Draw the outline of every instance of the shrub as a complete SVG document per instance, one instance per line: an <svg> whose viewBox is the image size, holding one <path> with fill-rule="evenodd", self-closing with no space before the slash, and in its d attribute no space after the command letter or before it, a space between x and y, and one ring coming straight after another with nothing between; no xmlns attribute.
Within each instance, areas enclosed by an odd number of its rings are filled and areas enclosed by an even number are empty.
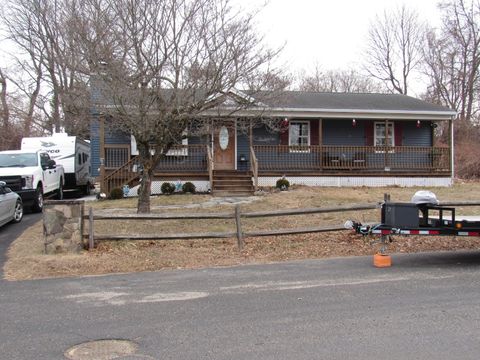
<svg viewBox="0 0 480 360"><path fill-rule="evenodd" d="M280 178L282 179L278 179L276 183L276 188L280 189L281 190L288 190L290 184L288 180L284 178Z"/></svg>
<svg viewBox="0 0 480 360"><path fill-rule="evenodd" d="M110 199L121 199L125 196L124 195L123 189L119 188L113 188L110 192Z"/></svg>
<svg viewBox="0 0 480 360"><path fill-rule="evenodd" d="M174 193L175 189L175 185L172 183L164 182L163 184L162 182L161 189L162 193L166 194L170 194Z"/></svg>
<svg viewBox="0 0 480 360"><path fill-rule="evenodd" d="M182 185L182 191L185 193L190 193L194 194L196 191L196 186L191 182L187 182Z"/></svg>

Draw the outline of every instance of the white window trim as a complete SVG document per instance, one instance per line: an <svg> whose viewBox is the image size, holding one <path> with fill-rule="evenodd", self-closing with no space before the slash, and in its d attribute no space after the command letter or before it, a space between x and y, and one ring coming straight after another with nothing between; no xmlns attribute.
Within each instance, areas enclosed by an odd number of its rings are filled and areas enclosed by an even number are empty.
<svg viewBox="0 0 480 360"><path fill-rule="evenodd" d="M176 150L169 150L166 155L167 156L188 156L188 149L186 146L185 148ZM131 134L131 154L132 156L139 155L135 137ZM183 130L182 136L186 136L182 140L181 146L182 145L187 146L188 144L187 130ZM152 149L152 153L153 155L153 151Z"/></svg>
<svg viewBox="0 0 480 360"><path fill-rule="evenodd" d="M182 137L183 137L181 145L185 147L181 149L173 150L172 149L167 152L166 156L188 156L188 149L186 146L188 145L187 129L182 132Z"/></svg>
<svg viewBox="0 0 480 360"><path fill-rule="evenodd" d="M395 147L395 127L393 122L388 122L388 127L391 127L391 131L389 139L391 139L391 145L377 145L377 132L376 130L378 125L386 126L385 122L374 122L374 129L373 127L374 135L374 147L378 147L387 146ZM374 151L377 153L383 153L386 151ZM391 150L387 152L389 153L393 153L394 151L395 150ZM387 133L387 129L385 129L385 134Z"/></svg>
<svg viewBox="0 0 480 360"><path fill-rule="evenodd" d="M289 152L294 153L309 153L310 151L311 137L311 128L310 121L298 121L294 120L296 121L290 121L289 128ZM308 136L307 143L308 149L304 150L300 150L294 148L298 146L297 144L292 144L292 133L290 130L290 126L293 124L306 124L308 127Z"/></svg>

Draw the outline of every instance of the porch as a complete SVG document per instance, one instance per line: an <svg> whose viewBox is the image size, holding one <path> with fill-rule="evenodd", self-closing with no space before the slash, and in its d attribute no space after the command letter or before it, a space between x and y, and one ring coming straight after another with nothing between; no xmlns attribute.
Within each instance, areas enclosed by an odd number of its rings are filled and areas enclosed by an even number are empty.
<svg viewBox="0 0 480 360"><path fill-rule="evenodd" d="M417 175L437 173L443 175L450 173L450 149L446 147L396 146L332 146L326 145L320 146L254 145L253 150L258 161L258 170L260 174L269 173L288 173L317 172L351 176L352 169L358 174L365 174L383 176L387 173L406 175Z"/></svg>
<svg viewBox="0 0 480 360"><path fill-rule="evenodd" d="M252 145L248 154L238 154L234 170L250 171L255 185L258 183L258 177L265 176L358 176L430 176L449 176L451 172L450 148L446 146L342 146L320 145L299 146L279 145ZM215 166L213 152L208 144L196 144L194 145L176 145L160 162L155 171L155 178L171 178L175 180L201 179L209 181L212 189ZM126 184L132 187L137 184L142 170L137 156L130 156L129 147L105 147L105 159L100 168L100 178L102 190L107 193L114 187L121 187Z"/></svg>

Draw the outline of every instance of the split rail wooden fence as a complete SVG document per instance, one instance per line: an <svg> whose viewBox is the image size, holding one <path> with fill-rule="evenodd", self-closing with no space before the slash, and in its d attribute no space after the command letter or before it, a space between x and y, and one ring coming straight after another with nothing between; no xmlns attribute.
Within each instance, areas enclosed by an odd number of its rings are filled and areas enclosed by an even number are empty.
<svg viewBox="0 0 480 360"><path fill-rule="evenodd" d="M344 225L332 226L307 227L287 229L248 231L243 231L242 226L242 218L257 218L270 217L293 216L312 214L343 212L365 210L380 209L383 203L373 203L371 204L358 204L349 206L339 207L312 208L257 212L242 212L239 205L235 206L234 212L197 214L180 213L150 214L120 214L110 215L94 214L93 210L90 206L88 215L84 216L84 220L88 221L88 234L83 235L88 238L89 249L93 249L96 241L135 240L180 240L203 239L226 238L237 238L238 249L242 250L244 245L244 239L249 237L276 236L289 235L335 231L345 231ZM153 234L119 235L95 234L95 228L94 224L96 220L110 220L114 221L125 220L149 220L153 221L170 220L204 220L221 219L231 219L235 221L236 228L236 232L179 233L171 234ZM472 201L442 202L441 205L446 206L455 206L459 207L466 206L480 206L480 200ZM384 201L390 201L390 194L385 194Z"/></svg>
<svg viewBox="0 0 480 360"><path fill-rule="evenodd" d="M88 233L83 236L88 237L89 249L93 249L96 241L135 240L181 240L202 239L225 238L237 238L238 248L242 251L244 244L244 239L249 237L276 236L335 231L342 231L346 230L343 225L333 226L308 227L287 229L244 231L242 228L242 218L255 218L289 216L341 212L376 209L380 208L380 203L374 204L364 204L341 207L311 208L258 212L242 212L239 205L235 206L234 212L224 213L190 214L185 213L157 214L114 214L110 215L94 214L93 209L89 207L89 214L83 218L88 221ZM231 219L235 221L236 228L236 232L181 233L169 234L141 234L129 235L95 234L95 221L102 220L108 220L113 221L126 220L130 221L143 220L159 221L164 220L203 220L205 219Z"/></svg>

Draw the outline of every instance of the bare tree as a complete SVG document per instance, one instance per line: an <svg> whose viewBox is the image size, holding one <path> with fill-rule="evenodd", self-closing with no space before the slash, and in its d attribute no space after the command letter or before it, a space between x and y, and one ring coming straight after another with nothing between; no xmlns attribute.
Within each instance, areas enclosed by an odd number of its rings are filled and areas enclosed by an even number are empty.
<svg viewBox="0 0 480 360"><path fill-rule="evenodd" d="M385 87L371 78L363 75L353 69L347 70L331 70L324 72L317 65L314 72L315 73L311 74L302 73L299 77L299 82L298 89L304 91L327 92L340 92L361 93L384 92L386 91Z"/></svg>
<svg viewBox="0 0 480 360"><path fill-rule="evenodd" d="M5 25L8 39L14 43L16 48L12 53L18 52L21 54L14 57L24 73L31 79L26 87L22 79L11 77L11 79L25 95L32 100L24 122L27 129L31 123L35 107L44 112L47 121L45 125L52 132L64 129L78 135L88 133L88 120L85 109L88 105L85 88L88 79L84 71L86 67L81 57L76 39L75 28L72 22L81 1L73 0L18 0L9 1L1 17ZM47 99L42 105L40 99ZM79 99L83 100L80 106Z"/></svg>
<svg viewBox="0 0 480 360"><path fill-rule="evenodd" d="M408 9L404 6L393 12L385 12L382 17L377 15L375 19L371 24L368 37L368 47L366 53L366 62L365 69L372 76L384 82L391 91L403 94L407 94L409 89L409 81L412 71L419 68L422 60L422 49L424 45L425 25L420 21L416 12Z"/></svg>
<svg viewBox="0 0 480 360"><path fill-rule="evenodd" d="M5 76L2 70L0 68L0 88L1 114L0 112L2 124L1 129L2 129L1 134L0 140L3 148L3 146L9 142L8 141L9 136L11 136L10 131L10 111L7 99L7 81Z"/></svg>
<svg viewBox="0 0 480 360"><path fill-rule="evenodd" d="M431 30L428 37L428 45L425 49L425 71L430 81L427 97L448 106L458 111L460 120L470 121L479 112L479 92L480 88L479 78L480 56L480 4L479 0L468 3L462 0L444 2L441 6L443 13L443 23L439 33Z"/></svg>
<svg viewBox="0 0 480 360"><path fill-rule="evenodd" d="M250 84L260 87L266 84L285 84L269 64L277 53L264 47L253 26L254 15L237 12L231 5L229 0L170 0L153 2L148 0L111 0L109 10L112 22L109 27L111 33L107 38L119 43L112 48L113 54L98 50L88 51L92 64L99 68L104 61L101 54L109 56L99 85L108 100L97 105L110 120L110 125L135 137L143 172L141 178L137 211L141 213L150 211L150 200L151 184L155 168L174 143L180 143L186 129L192 134L207 129L211 120L204 117L205 111L219 108L226 95ZM250 105L251 97L236 97L239 107ZM97 15L90 14L91 24L85 24L84 29L93 29ZM95 45L99 42L89 41Z"/></svg>

